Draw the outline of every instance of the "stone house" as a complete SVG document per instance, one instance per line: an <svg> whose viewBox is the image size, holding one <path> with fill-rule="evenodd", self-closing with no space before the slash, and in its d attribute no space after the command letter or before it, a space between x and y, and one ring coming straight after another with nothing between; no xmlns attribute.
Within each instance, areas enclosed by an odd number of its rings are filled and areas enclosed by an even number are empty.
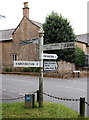
<svg viewBox="0 0 89 120"><path fill-rule="evenodd" d="M29 11L28 2L25 2L24 4L23 13L23 17L19 24L16 28L13 29L3 30L0 31L0 71L4 68L10 68L12 67L13 69L13 61L17 61L15 60L22 61L35 61L39 60L39 52L38 50L39 36L38 32L42 26L43 25L39 23L31 20L29 18ZM86 56L88 56L89 56L89 43L87 37L88 39L89 34L84 34L82 35L77 35L77 40L76 45L79 47L85 52ZM86 60L89 60L88 57L86 57Z"/></svg>
<svg viewBox="0 0 89 120"><path fill-rule="evenodd" d="M77 35L77 41L76 45L83 50L86 55L89 54L89 42L88 37L89 39L89 33L85 34Z"/></svg>
<svg viewBox="0 0 89 120"><path fill-rule="evenodd" d="M33 21L29 19L29 13L28 2L25 2L24 4L23 13L23 17L19 24L15 29L1 30L0 33L0 48L2 48L1 53L0 52L1 57L0 58L2 59L0 64L1 67L0 68L13 67L13 61L19 60L22 61L22 60L25 61L35 61L39 60L38 47L38 40L39 36L38 31L40 30L41 26L41 24L37 22Z"/></svg>
<svg viewBox="0 0 89 120"><path fill-rule="evenodd" d="M85 65L88 65L89 67L89 33L85 34L77 35L77 39L76 46L80 48L84 51L85 55Z"/></svg>

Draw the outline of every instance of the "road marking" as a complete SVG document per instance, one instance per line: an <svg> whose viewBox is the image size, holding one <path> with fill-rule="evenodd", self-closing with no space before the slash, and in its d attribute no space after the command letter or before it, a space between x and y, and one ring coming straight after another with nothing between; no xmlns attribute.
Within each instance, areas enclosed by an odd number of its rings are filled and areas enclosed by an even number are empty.
<svg viewBox="0 0 89 120"><path fill-rule="evenodd" d="M7 92L5 91L9 92L13 92L13 93L17 91L12 91L4 89L1 90L3 91Z"/></svg>
<svg viewBox="0 0 89 120"><path fill-rule="evenodd" d="M82 91L87 92L87 90L76 88L65 86L56 85L57 87L61 87L65 88L78 90Z"/></svg>
<svg viewBox="0 0 89 120"><path fill-rule="evenodd" d="M24 96L26 95L22 93L18 93L20 94L19 95Z"/></svg>

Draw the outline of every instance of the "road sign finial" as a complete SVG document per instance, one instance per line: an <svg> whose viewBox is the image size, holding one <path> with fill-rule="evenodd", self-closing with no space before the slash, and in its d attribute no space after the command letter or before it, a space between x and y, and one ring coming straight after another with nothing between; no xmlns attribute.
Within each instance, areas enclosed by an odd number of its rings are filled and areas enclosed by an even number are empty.
<svg viewBox="0 0 89 120"><path fill-rule="evenodd" d="M38 30L39 36L44 36L44 31L42 27L41 27L39 31Z"/></svg>

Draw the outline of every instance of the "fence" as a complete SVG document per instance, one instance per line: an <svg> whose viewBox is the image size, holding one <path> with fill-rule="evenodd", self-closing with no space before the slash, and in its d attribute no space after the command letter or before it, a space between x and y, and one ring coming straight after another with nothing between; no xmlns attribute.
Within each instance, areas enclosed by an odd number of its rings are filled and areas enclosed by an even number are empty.
<svg viewBox="0 0 89 120"><path fill-rule="evenodd" d="M79 106L80 110L80 116L84 117L85 115L85 104L89 106L89 104L86 100L85 102L85 98L80 97L80 99L72 99L66 98L56 97L52 95L45 93L42 94L52 98L60 100L69 101L79 101L80 103L80 108ZM1 98L0 100L7 101L14 100L21 99L25 97L25 96L26 95L14 98L7 99L5 98ZM33 93L37 93L37 102L39 102L39 90L36 91L32 93L35 94Z"/></svg>
<svg viewBox="0 0 89 120"><path fill-rule="evenodd" d="M85 104L89 106L89 103L85 101L85 98L81 98L80 96L80 99L72 99L64 98L56 97L52 95L46 93L42 93L45 95L49 97L54 98L59 100L72 101L80 101L80 108L79 106L80 110L79 109L80 113L80 116L84 117L85 115ZM37 89L37 100L39 103L39 91Z"/></svg>

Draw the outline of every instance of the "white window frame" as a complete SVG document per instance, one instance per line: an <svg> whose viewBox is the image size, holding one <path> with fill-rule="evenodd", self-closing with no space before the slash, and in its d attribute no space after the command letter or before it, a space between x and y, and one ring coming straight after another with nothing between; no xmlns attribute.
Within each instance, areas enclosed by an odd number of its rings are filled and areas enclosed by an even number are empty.
<svg viewBox="0 0 89 120"><path fill-rule="evenodd" d="M18 59L18 55L17 54L13 54L12 57L12 58L13 61L17 61Z"/></svg>

